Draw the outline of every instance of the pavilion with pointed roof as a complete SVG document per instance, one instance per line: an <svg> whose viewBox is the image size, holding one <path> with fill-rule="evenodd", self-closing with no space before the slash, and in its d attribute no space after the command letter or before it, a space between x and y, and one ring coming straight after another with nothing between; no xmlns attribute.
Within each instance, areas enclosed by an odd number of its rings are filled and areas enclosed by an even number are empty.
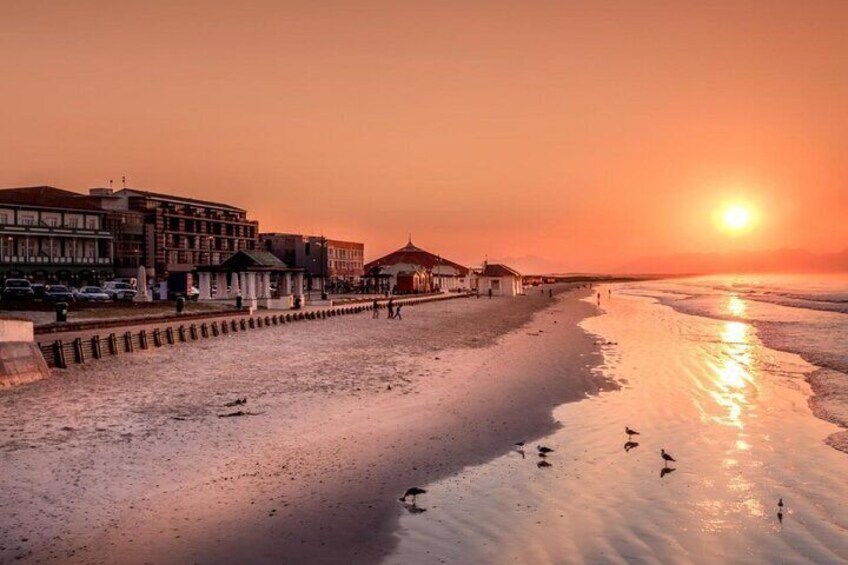
<svg viewBox="0 0 848 565"><path fill-rule="evenodd" d="M240 295L249 306L284 309L292 307L294 301L303 301L303 284L304 270L300 268L291 268L270 252L255 250L239 250L220 264L198 266L200 300L218 300L233 301ZM276 287L272 287L272 282L276 282Z"/></svg>
<svg viewBox="0 0 848 565"><path fill-rule="evenodd" d="M385 256L370 262L364 266L366 277L372 277L376 280L381 276L388 282L389 288L401 293L428 292L436 290L447 291L467 290L470 286L469 269L464 266L433 253L429 252L414 245L410 236L407 245Z"/></svg>

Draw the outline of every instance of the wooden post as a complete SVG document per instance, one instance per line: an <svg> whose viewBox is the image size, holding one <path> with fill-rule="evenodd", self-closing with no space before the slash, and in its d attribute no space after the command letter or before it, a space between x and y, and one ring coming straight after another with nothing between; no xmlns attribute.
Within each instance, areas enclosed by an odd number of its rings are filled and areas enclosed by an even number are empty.
<svg viewBox="0 0 848 565"><path fill-rule="evenodd" d="M126 351L131 353L134 352L134 347L132 335L131 331L127 331L124 335L125 345Z"/></svg>
<svg viewBox="0 0 848 565"><path fill-rule="evenodd" d="M85 354L84 354L82 338L79 337L74 340L75 362L81 364L85 364Z"/></svg>
<svg viewBox="0 0 848 565"><path fill-rule="evenodd" d="M101 359L102 357L101 340L99 335L96 335L91 338L92 352L94 359Z"/></svg>
<svg viewBox="0 0 848 565"><path fill-rule="evenodd" d="M54 351L54 365L59 368L63 369L67 368L64 346L62 340L56 340L53 345Z"/></svg>

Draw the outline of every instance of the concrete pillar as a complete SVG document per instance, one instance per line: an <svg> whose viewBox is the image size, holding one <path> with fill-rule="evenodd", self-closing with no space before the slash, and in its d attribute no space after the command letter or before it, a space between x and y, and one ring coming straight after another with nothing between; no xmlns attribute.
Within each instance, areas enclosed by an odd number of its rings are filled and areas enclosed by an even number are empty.
<svg viewBox="0 0 848 565"><path fill-rule="evenodd" d="M226 273L218 272L220 273L216 273L216 289L213 298L218 299L227 298L227 288Z"/></svg>
<svg viewBox="0 0 848 565"><path fill-rule="evenodd" d="M286 273L282 273L280 281L280 296L287 296L292 294L292 277L291 273L287 272Z"/></svg>
<svg viewBox="0 0 848 565"><path fill-rule="evenodd" d="M247 299L256 299L256 273L252 272L247 272L249 273L245 273L245 278L246 282L244 296Z"/></svg>
<svg viewBox="0 0 848 565"><path fill-rule="evenodd" d="M295 273L294 278L294 286L293 293L295 297L303 298L303 292L304 274L301 272Z"/></svg>
<svg viewBox="0 0 848 565"><path fill-rule="evenodd" d="M211 291L211 273L200 271L199 274L199 300L209 300L212 298Z"/></svg>
<svg viewBox="0 0 848 565"><path fill-rule="evenodd" d="M242 273L231 273L231 285L230 298L236 298L241 292L241 283Z"/></svg>

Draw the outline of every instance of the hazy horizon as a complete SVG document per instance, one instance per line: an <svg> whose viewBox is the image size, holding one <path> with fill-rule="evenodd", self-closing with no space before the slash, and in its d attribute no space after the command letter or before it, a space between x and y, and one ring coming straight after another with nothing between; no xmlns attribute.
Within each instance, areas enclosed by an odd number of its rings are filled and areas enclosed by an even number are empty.
<svg viewBox="0 0 848 565"><path fill-rule="evenodd" d="M535 258L558 271L610 272L647 257L802 249L815 253L839 253L848 241L848 165L842 157L848 152L844 30L848 25L848 4L839 2L713 2L708 5L595 2L586 5L512 2L411 5L389 1L364 4L250 1L112 3L92 0L69 4L50 2L9 3L3 11L0 57L6 87L0 90L0 187L51 185L81 192L127 176L128 186L229 203L247 209L263 231L306 232L365 242L369 259L404 246L410 232L417 245L465 264L478 264L485 258ZM740 201L753 212L749 228L730 234L716 227L715 216L722 207Z"/></svg>

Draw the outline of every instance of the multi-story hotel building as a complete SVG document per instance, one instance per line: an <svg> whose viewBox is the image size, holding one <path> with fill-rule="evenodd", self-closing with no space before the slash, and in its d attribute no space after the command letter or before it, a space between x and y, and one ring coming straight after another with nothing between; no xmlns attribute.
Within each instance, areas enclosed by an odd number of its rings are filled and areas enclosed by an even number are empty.
<svg viewBox="0 0 848 565"><path fill-rule="evenodd" d="M116 264L120 273L129 276L134 275L140 265L146 266L149 275L161 279L172 273L189 273L199 265L218 265L238 250L253 250L258 248L258 222L247 219L247 211L231 205L128 188L113 192L109 189L97 188L90 191L91 197L99 200L99 206L108 211L107 221L115 233L116 251Z"/></svg>
<svg viewBox="0 0 848 565"><path fill-rule="evenodd" d="M260 233L260 248L271 252L289 266L305 269L307 280L321 278L331 280L341 280L350 281L362 277L364 261L364 244L325 238L321 236L312 236L300 234L278 233Z"/></svg>
<svg viewBox="0 0 848 565"><path fill-rule="evenodd" d="M0 189L0 279L25 277L37 282L59 282L73 284L82 284L108 279L113 275L113 238L105 224L105 212L81 194L48 186Z"/></svg>

